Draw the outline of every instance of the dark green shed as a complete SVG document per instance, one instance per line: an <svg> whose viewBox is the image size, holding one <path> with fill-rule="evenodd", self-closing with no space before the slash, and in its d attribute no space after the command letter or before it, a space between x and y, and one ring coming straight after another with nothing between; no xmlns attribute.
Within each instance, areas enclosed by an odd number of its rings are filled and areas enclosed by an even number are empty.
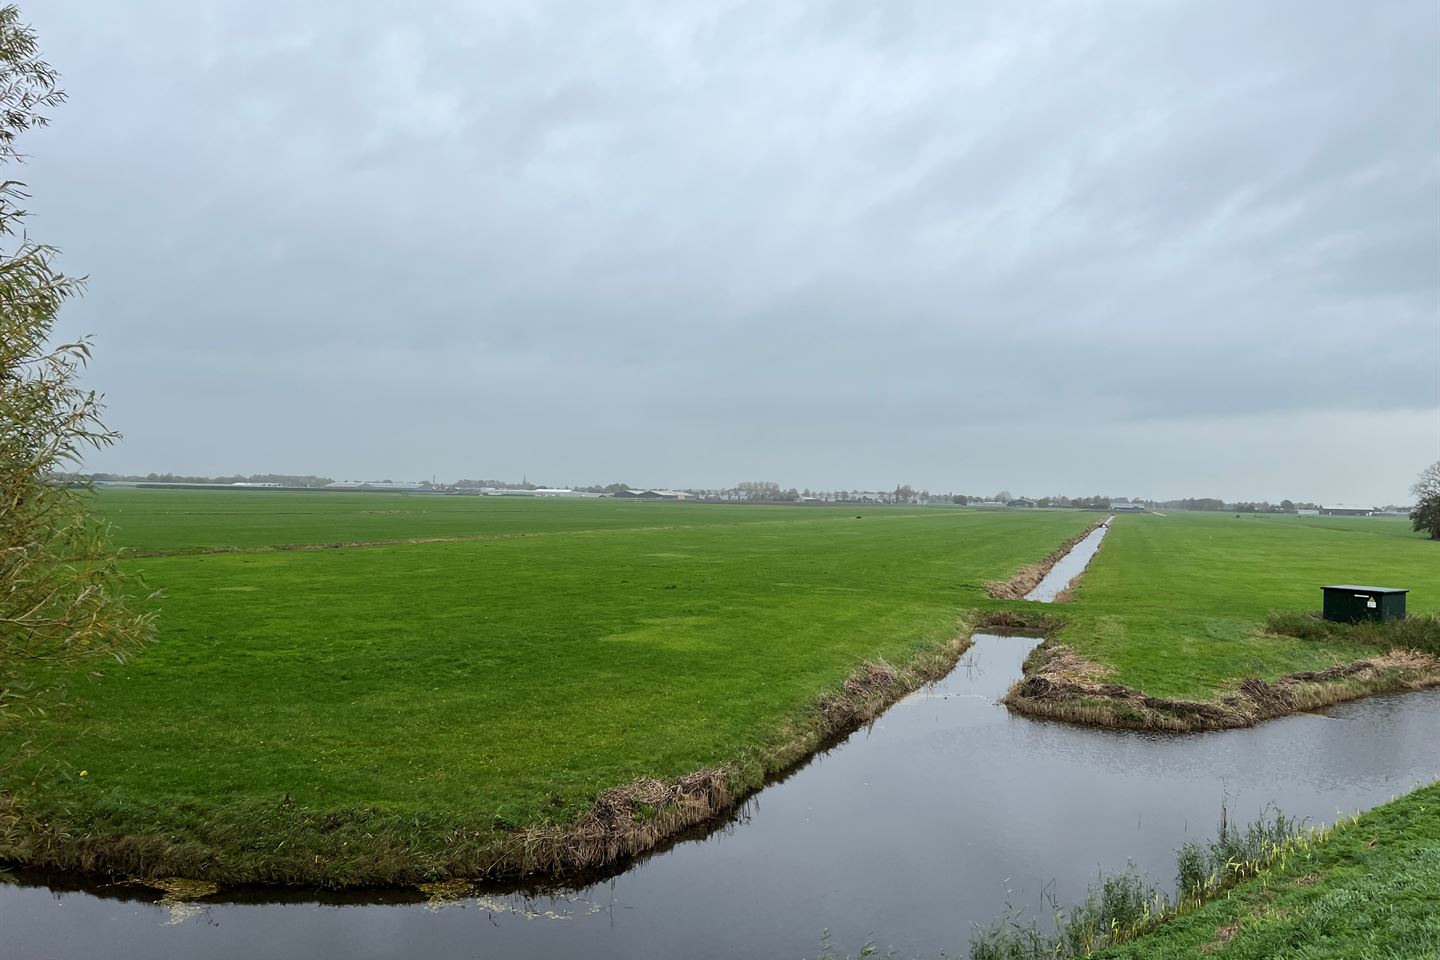
<svg viewBox="0 0 1440 960"><path fill-rule="evenodd" d="M1323 586L1323 618L1330 621L1345 622L1357 622L1365 620L1397 620L1406 618L1406 589L1398 588L1352 585Z"/></svg>

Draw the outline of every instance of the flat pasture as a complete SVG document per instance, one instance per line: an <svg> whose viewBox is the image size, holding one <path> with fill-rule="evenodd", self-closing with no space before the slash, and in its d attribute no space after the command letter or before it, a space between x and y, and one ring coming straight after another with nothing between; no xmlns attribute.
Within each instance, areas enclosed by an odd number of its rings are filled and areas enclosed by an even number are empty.
<svg viewBox="0 0 1440 960"><path fill-rule="evenodd" d="M288 843L304 861L306 839L263 824L277 810L344 817L363 810L368 831L381 826L412 863L446 844L450 829L495 833L578 818L602 791L646 777L672 778L708 767L758 768L777 737L868 659L902 663L955 637L961 616L983 601L983 584L1043 555L1096 519L1084 513L704 506L687 504L398 497L379 495L105 491L97 498L120 543L139 552L240 545L239 552L138 556L124 562L142 590L159 589L159 641L131 662L72 678L72 705L44 726L52 745L8 780L28 811L76 834L167 837L221 876L263 879L274 869L276 843ZM266 549L275 545L496 535L500 538L296 551ZM376 876L380 865L337 866L318 879L337 884ZM266 852L244 848L269 830Z"/></svg>
<svg viewBox="0 0 1440 960"><path fill-rule="evenodd" d="M1157 697L1211 699L1245 676L1271 680L1288 673L1316 670L1374 655L1376 649L1355 643L1311 641L1261 635L1259 629L1271 611L1319 610L1323 584L1356 583L1410 588L1410 613L1440 611L1440 546L1411 531L1409 521L1387 518L1265 516L1175 511L1164 515L1119 516L1068 605L1058 611L1071 622L1057 638L1087 658L1114 668L1110 679Z"/></svg>
<svg viewBox="0 0 1440 960"><path fill-rule="evenodd" d="M814 508L742 504L708 505L689 503L553 498L452 496L425 494L168 489L104 488L92 497L96 515L112 527L114 540L134 555L221 549L364 543L441 538L468 539L681 525L728 525L811 516Z"/></svg>
<svg viewBox="0 0 1440 960"><path fill-rule="evenodd" d="M741 794L835 727L825 709L854 682L933 659L988 615L1046 613L1051 637L1105 670L1106 679L1155 697L1218 701L1248 676L1268 680L1375 656L1376 649L1343 632L1313 631L1306 640L1264 633L1270 612L1317 610L1324 583L1367 582L1411 588L1411 612L1440 610L1440 551L1396 520L1182 513L1120 516L1066 604L991 599L984 587L1040 560L1099 519L1091 512L847 506L807 507L266 491L105 490L95 495L96 514L111 524L138 596L157 589L158 641L130 662L64 675L69 701L17 731L43 750L0 744L7 757L0 812L19 813L0 857L52 866L168 872L233 882L299 882L341 886L523 871L534 831L552 831L569 844L609 791L713 770ZM628 797L629 836L660 810Z"/></svg>

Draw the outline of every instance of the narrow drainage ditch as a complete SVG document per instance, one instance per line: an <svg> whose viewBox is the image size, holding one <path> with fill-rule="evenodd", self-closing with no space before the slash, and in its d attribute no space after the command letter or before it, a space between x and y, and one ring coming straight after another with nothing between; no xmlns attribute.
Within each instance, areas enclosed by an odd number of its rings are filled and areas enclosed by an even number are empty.
<svg viewBox="0 0 1440 960"><path fill-rule="evenodd" d="M1055 602L1058 597L1087 567L1098 551L1115 518L1111 516L1080 541L1048 571L1045 577L1022 599L1046 603Z"/></svg>

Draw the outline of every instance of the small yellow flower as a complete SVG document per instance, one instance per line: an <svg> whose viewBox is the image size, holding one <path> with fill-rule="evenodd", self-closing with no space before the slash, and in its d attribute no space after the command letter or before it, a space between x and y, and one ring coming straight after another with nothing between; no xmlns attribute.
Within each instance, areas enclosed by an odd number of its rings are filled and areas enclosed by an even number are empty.
<svg viewBox="0 0 1440 960"><path fill-rule="evenodd" d="M88 775L88 770L82 770L79 775L82 777L87 777Z"/></svg>

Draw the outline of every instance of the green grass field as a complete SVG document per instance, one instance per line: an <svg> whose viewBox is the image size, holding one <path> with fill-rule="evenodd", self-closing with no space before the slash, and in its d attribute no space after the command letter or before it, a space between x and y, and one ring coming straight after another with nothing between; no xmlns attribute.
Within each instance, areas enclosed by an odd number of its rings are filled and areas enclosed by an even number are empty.
<svg viewBox="0 0 1440 960"><path fill-rule="evenodd" d="M159 641L131 663L68 677L72 703L27 731L47 748L6 771L5 788L49 838L10 849L22 859L97 865L138 837L127 863L163 862L224 879L349 882L422 874L461 836L475 851L518 828L575 821L603 791L647 777L668 779L717 765L745 771L741 785L753 786L782 741L866 659L906 663L947 643L970 611L1036 606L987 598L984 582L1007 577L1097 520L1095 513L886 508L815 508L351 494L121 490L95 496L143 590L159 589ZM1397 522L1178 514L1120 517L1072 602L1049 609L1070 621L1060 639L1114 670L1115 680L1164 697L1212 697L1239 678L1317 669L1374 652L1354 641L1263 638L1256 630L1269 610L1316 608L1322 583L1368 581L1413 587L1412 610L1436 610L1436 549ZM279 546L358 544L369 545L286 551Z"/></svg>
<svg viewBox="0 0 1440 960"><path fill-rule="evenodd" d="M45 728L58 741L8 780L31 813L71 824L74 832L157 834L184 842L216 844L227 823L247 828L286 797L299 812L368 811L397 823L420 817L440 834L456 824L492 831L577 817L602 790L648 776L664 778L764 754L771 741L867 659L906 660L955 636L957 617L981 600L984 581L1007 575L1095 520L1087 514L712 506L357 495L124 491L98 495L124 546L166 551L205 546L347 542L450 535L504 539L290 552L267 551L148 557L126 561L148 589L163 589L158 643L134 661L73 685L79 706Z"/></svg>
<svg viewBox="0 0 1440 960"><path fill-rule="evenodd" d="M1073 621L1058 637L1084 657L1114 667L1113 680L1158 697L1210 699L1231 681L1252 675L1268 681L1288 673L1318 669L1375 654L1375 649L1352 643L1325 643L1258 636L1256 632L1270 610L1319 610L1323 584L1356 583L1410 588L1410 613L1440 611L1440 546L1411 531L1408 521L1384 518L1302 517L1173 512L1165 516L1120 516L1062 615Z"/></svg>
<svg viewBox="0 0 1440 960"><path fill-rule="evenodd" d="M720 525L787 520L814 515L812 508L632 501L503 497L450 497L414 494L310 492L272 492L134 489L106 489L93 497L97 514L115 527L118 541L131 554L186 552L217 548L358 543L435 538L475 538L636 529L648 527Z"/></svg>

